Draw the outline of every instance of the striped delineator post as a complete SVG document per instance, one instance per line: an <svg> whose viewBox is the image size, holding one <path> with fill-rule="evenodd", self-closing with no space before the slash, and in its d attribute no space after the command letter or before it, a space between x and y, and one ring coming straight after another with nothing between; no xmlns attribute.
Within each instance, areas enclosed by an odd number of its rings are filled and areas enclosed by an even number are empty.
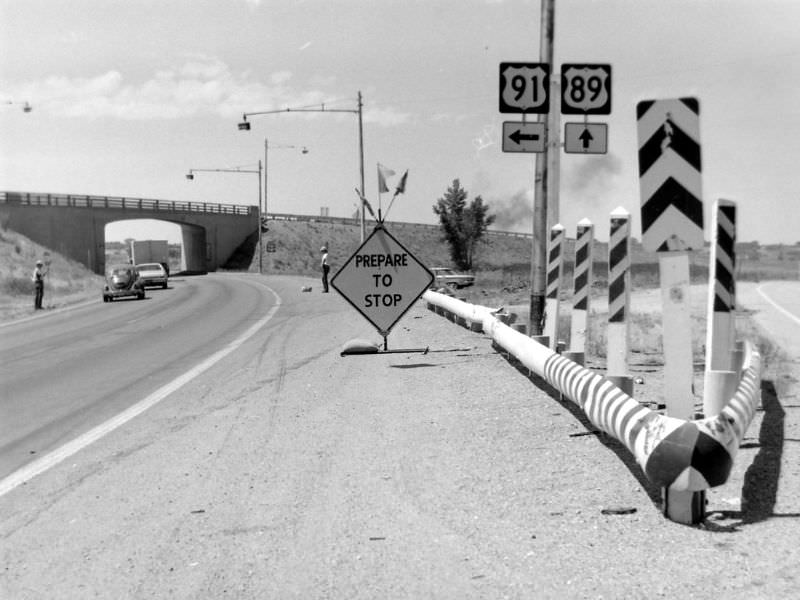
<svg viewBox="0 0 800 600"><path fill-rule="evenodd" d="M560 285L563 271L563 249L565 234L565 229L560 223L551 227L548 249L547 278L546 282L544 335L549 338L549 345L550 349L556 349L558 344L558 329Z"/></svg>
<svg viewBox="0 0 800 600"><path fill-rule="evenodd" d="M590 292L593 279L592 274L594 227L590 220L584 219L578 223L575 246L574 281L571 321L570 346L569 358L583 365L585 361L585 349L588 325L588 318L590 306Z"/></svg>
<svg viewBox="0 0 800 600"><path fill-rule="evenodd" d="M755 347L746 342L741 376L735 392L719 415L694 421L681 420L661 414L643 406L606 379L581 366L504 324L488 308L467 304L428 290L423 297L430 304L447 303L460 312L469 315L483 314L483 331L492 337L494 342L580 407L593 425L623 443L634 456L651 482L674 492L697 492L725 483L742 440L754 416L760 395L760 357Z"/></svg>
<svg viewBox="0 0 800 600"><path fill-rule="evenodd" d="M643 101L637 104L637 126L643 248L658 252L662 303L665 397L667 415L682 419L691 419L694 413L692 340L689 295L690 288L689 251L703 247L703 216L700 137L699 132L699 101L695 98L672 99ZM671 494L665 489L665 510L672 520L690 523L698 522L703 519L704 498L693 498L691 494Z"/></svg>
<svg viewBox="0 0 800 600"><path fill-rule="evenodd" d="M711 230L710 269L708 292L708 304L703 406L704 416L711 416L719 413L736 382L737 374L733 362L736 344L735 335L735 251L736 229L736 204L731 201L720 199L715 202L712 218Z"/></svg>
<svg viewBox="0 0 800 600"><path fill-rule="evenodd" d="M609 271L608 288L607 366L607 377L628 394L632 396L632 380L629 374L629 316L630 294L630 213L622 207L618 207L610 214L610 232L608 250L608 267Z"/></svg>

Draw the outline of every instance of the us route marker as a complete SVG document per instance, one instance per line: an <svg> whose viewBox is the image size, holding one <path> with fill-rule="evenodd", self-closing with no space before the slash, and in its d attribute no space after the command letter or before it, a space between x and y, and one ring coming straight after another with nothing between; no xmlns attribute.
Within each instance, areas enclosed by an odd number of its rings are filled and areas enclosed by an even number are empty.
<svg viewBox="0 0 800 600"><path fill-rule="evenodd" d="M575 64L563 63L561 67L561 114L597 114L606 115L611 113L611 64Z"/></svg>
<svg viewBox="0 0 800 600"><path fill-rule="evenodd" d="M379 223L368 237L331 280L332 287L374 326L385 339L392 328L434 281L434 275Z"/></svg>
<svg viewBox="0 0 800 600"><path fill-rule="evenodd" d="M499 76L499 113L518 113L547 114L549 110L550 64L544 63L501 62Z"/></svg>

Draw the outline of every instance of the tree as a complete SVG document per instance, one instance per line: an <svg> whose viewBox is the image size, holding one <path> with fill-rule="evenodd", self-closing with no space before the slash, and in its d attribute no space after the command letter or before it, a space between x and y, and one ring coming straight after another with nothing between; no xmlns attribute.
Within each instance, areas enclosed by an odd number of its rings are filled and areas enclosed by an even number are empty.
<svg viewBox="0 0 800 600"><path fill-rule="evenodd" d="M481 239L489 226L495 221L495 215L488 214L488 206L484 204L481 196L476 196L468 205L467 200L468 192L461 187L459 179L455 179L443 197L438 199L433 208L434 213L439 216L440 225L445 241L449 243L451 259L457 269L462 270L471 270L477 244Z"/></svg>

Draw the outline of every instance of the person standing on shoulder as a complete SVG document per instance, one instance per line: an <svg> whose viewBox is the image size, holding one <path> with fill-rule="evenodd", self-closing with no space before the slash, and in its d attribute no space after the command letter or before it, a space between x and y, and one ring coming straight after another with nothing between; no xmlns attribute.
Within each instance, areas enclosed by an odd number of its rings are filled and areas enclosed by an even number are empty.
<svg viewBox="0 0 800 600"><path fill-rule="evenodd" d="M34 290L35 294L34 299L34 307L36 311L43 308L42 304L44 289L44 278L47 274L47 271L44 267L42 260L37 260L35 268L33 272L32 279L34 283Z"/></svg>
<svg viewBox="0 0 800 600"><path fill-rule="evenodd" d="M330 268L328 264L328 251L326 246L322 246L321 249L322 256L321 260L322 274L322 282L323 288L322 293L329 293L328 282L328 275Z"/></svg>

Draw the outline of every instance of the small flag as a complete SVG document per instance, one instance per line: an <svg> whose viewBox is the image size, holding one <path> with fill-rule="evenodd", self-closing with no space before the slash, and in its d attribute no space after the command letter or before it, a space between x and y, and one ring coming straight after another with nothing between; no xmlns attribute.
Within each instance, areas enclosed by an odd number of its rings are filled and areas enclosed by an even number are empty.
<svg viewBox="0 0 800 600"><path fill-rule="evenodd" d="M377 165L378 175L378 181L379 193L389 192L388 185L387 187L386 180L387 178L396 175L394 171L378 163Z"/></svg>
<svg viewBox="0 0 800 600"><path fill-rule="evenodd" d="M408 170L406 170L400 179L396 187L395 195L400 194L405 192L407 178L408 174Z"/></svg>

